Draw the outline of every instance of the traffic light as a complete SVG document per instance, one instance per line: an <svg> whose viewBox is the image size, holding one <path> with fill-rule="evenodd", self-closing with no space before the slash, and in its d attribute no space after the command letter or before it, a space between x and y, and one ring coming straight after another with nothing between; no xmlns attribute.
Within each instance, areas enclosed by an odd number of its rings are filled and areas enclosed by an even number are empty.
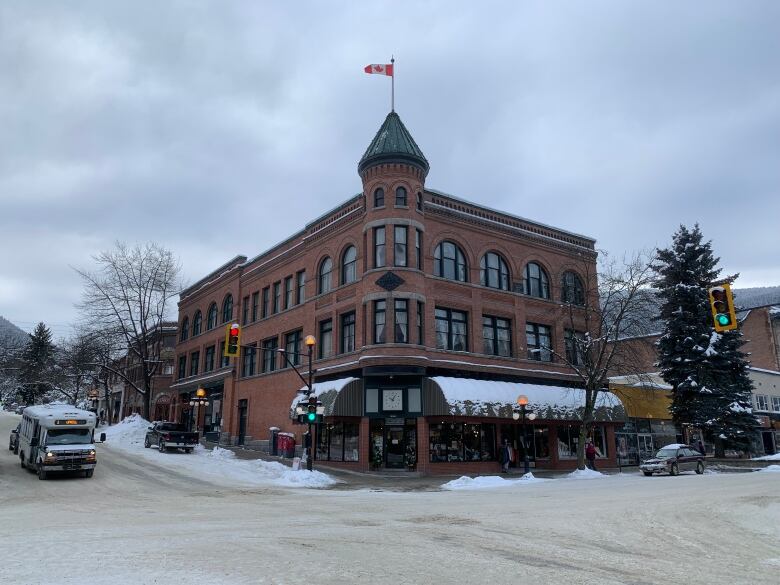
<svg viewBox="0 0 780 585"><path fill-rule="evenodd" d="M307 407L306 418L306 422L313 424L317 422L317 398L313 396L309 398Z"/></svg>
<svg viewBox="0 0 780 585"><path fill-rule="evenodd" d="M240 353L240 327L238 323L233 323L227 327L226 332L224 351L224 357L238 357Z"/></svg>
<svg viewBox="0 0 780 585"><path fill-rule="evenodd" d="M711 287L708 290L710 304L713 317L713 321L714 327L717 332L722 332L732 330L738 327L735 311L733 297L730 284L725 283Z"/></svg>

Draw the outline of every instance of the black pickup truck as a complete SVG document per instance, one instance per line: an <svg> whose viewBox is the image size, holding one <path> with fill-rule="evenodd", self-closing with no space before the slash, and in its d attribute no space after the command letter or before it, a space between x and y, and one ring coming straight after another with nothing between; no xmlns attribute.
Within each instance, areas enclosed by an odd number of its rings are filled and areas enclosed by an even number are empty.
<svg viewBox="0 0 780 585"><path fill-rule="evenodd" d="M199 434L196 432L187 432L183 424L161 421L163 422L154 422L148 429L145 438L144 445L147 449L153 445L157 446L160 452L164 452L168 449L184 449L188 454L199 442Z"/></svg>

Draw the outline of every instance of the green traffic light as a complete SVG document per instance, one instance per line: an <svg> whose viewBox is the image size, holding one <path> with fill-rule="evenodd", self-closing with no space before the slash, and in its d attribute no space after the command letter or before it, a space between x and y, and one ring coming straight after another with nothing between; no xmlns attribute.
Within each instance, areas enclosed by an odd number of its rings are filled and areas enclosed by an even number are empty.
<svg viewBox="0 0 780 585"><path fill-rule="evenodd" d="M307 414L307 420L310 422L314 422L316 419L316 413L312 412L311 412Z"/></svg>
<svg viewBox="0 0 780 585"><path fill-rule="evenodd" d="M722 314L718 314L716 317L718 324L722 326L726 326L730 324L730 319L728 315Z"/></svg>

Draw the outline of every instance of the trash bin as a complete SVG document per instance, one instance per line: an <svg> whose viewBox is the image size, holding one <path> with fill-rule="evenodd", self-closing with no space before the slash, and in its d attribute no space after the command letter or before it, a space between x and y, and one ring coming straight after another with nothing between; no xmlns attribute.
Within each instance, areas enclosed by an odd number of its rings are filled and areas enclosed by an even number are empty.
<svg viewBox="0 0 780 585"><path fill-rule="evenodd" d="M269 427L270 434L269 441L269 453L274 456L278 455L278 439L279 427L271 426L273 427Z"/></svg>
<svg viewBox="0 0 780 585"><path fill-rule="evenodd" d="M278 432L277 437L278 455L287 458L293 458L295 454L295 435L292 433Z"/></svg>

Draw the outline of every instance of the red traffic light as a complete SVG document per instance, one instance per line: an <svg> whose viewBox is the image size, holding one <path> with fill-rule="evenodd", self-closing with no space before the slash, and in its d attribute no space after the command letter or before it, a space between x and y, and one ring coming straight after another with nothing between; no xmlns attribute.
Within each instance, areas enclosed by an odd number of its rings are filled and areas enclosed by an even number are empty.
<svg viewBox="0 0 780 585"><path fill-rule="evenodd" d="M238 336L239 331L239 327L235 325L233 325L230 330L230 335L236 337L234 336Z"/></svg>

